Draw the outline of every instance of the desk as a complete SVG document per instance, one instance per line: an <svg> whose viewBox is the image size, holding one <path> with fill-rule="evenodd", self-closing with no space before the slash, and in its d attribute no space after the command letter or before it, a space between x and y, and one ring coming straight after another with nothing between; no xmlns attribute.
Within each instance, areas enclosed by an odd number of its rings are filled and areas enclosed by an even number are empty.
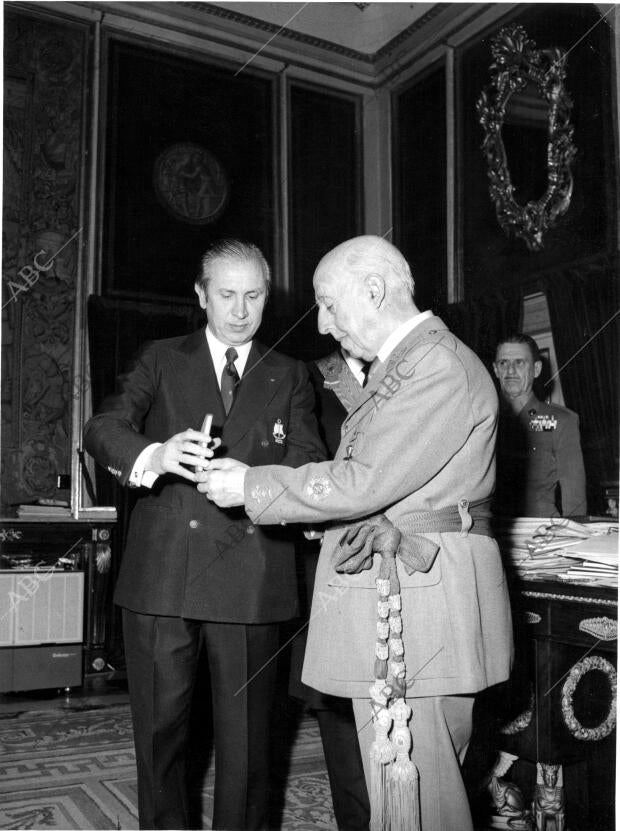
<svg viewBox="0 0 620 831"><path fill-rule="evenodd" d="M513 684L527 689L531 705L515 719L502 728L501 748L519 757L530 768L524 784L518 782L530 800L535 786L532 778L535 762L563 764L567 826L572 831L612 831L614 826L617 614L617 593L616 589L577 585L554 581L516 580L512 592L517 656ZM507 778L517 781L511 772Z"/></svg>

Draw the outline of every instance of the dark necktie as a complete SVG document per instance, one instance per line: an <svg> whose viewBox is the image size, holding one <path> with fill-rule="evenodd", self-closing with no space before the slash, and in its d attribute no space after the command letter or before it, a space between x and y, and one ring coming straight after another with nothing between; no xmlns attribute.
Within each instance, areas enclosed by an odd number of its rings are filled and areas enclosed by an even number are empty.
<svg viewBox="0 0 620 831"><path fill-rule="evenodd" d="M364 362L361 367L361 371L363 375L362 387L365 387L368 381L368 377L371 364L370 362Z"/></svg>
<svg viewBox="0 0 620 831"><path fill-rule="evenodd" d="M222 372L221 381L221 394L226 414L228 414L233 404L240 379L234 363L238 356L237 350L233 347L229 347L226 351L225 355L226 359L226 364Z"/></svg>

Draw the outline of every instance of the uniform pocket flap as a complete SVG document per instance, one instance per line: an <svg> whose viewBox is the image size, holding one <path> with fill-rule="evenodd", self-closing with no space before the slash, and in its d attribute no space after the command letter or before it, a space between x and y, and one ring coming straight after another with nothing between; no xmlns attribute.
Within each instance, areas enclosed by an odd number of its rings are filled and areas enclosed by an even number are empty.
<svg viewBox="0 0 620 831"><path fill-rule="evenodd" d="M333 569L328 579L328 586L345 587L377 590L375 581L379 573L379 556L375 555L372 568L356 574L340 574ZM438 584L441 580L441 551L439 551L431 568L426 573L418 572L408 575L403 563L397 559L397 568L401 589L408 588L420 588Z"/></svg>

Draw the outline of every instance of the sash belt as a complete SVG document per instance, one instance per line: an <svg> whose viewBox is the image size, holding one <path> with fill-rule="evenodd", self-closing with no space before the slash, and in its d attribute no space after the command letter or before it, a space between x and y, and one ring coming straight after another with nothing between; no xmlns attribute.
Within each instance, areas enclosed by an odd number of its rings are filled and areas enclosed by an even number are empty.
<svg viewBox="0 0 620 831"><path fill-rule="evenodd" d="M413 512L397 519L398 528L382 513L348 527L340 539L334 554L334 567L337 572L348 574L359 573L372 567L374 553L396 555L403 563L409 576L416 571L426 572L430 569L441 546L421 535L433 532L455 532L464 537L471 533L488 536L493 536L490 524L491 515L489 510L490 500L481 500L471 503L466 499L460 499L458 504L435 511Z"/></svg>

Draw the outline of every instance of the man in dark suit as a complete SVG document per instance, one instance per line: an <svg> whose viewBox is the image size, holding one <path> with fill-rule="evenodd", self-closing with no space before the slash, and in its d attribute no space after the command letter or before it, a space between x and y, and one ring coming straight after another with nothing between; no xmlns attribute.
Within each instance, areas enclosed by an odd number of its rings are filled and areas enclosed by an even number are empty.
<svg viewBox="0 0 620 831"><path fill-rule="evenodd" d="M329 779L335 816L339 831L369 831L370 807L351 700L325 694L304 684L301 678L307 631L305 628L292 644L290 694L305 701L308 706L315 710L319 725ZM351 355L343 349L338 349L325 357L308 364L311 381L315 391L317 415L321 437L328 450L330 458L334 456L340 442L341 427L349 409L360 394L367 379L369 364ZM303 558L307 606L311 603L316 571L320 550L318 542L322 536L321 531L305 531L307 541L300 547Z"/></svg>
<svg viewBox="0 0 620 831"><path fill-rule="evenodd" d="M271 275L261 251L250 244L225 239L205 252L195 290L207 317L207 327L190 335L147 344L118 382L117 388L85 427L85 448L123 484L145 489L133 512L114 600L123 608L123 626L137 758L140 823L142 828L181 829L190 827L185 767L192 695L201 645L206 647L212 696L216 766L213 829L265 828L268 796L268 736L279 622L296 616L297 600L293 545L287 528L261 530L248 521L242 510L221 510L196 491L196 470L205 466L218 447L251 465L268 464L299 465L325 457L313 414L313 393L304 364L265 348L253 338L260 324ZM197 430L208 412L213 416L211 434Z"/></svg>

